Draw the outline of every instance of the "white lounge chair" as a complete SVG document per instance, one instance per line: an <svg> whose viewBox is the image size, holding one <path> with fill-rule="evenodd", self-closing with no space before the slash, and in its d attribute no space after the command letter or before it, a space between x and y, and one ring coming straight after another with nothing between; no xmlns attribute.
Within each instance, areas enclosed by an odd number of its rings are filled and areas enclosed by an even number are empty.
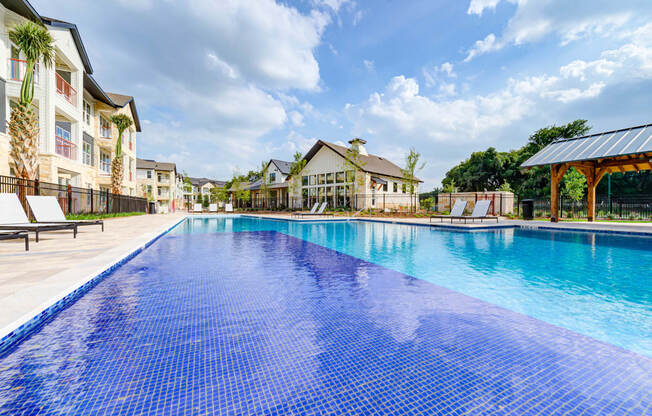
<svg viewBox="0 0 652 416"><path fill-rule="evenodd" d="M483 219L495 219L498 223L499 217L495 216L488 216L487 214L492 202L491 200L481 200L476 202L474 209L470 216L463 216L453 217L456 219L463 219L465 223L469 220L473 220L480 219L482 223Z"/></svg>
<svg viewBox="0 0 652 416"><path fill-rule="evenodd" d="M315 213L317 209L319 206L319 202L315 202L315 203L309 212L311 214ZM299 216L303 214L300 212L296 212L291 215L293 216Z"/></svg>
<svg viewBox="0 0 652 416"><path fill-rule="evenodd" d="M225 212L233 212L233 205L230 203L226 203L225 206Z"/></svg>
<svg viewBox="0 0 652 416"><path fill-rule="evenodd" d="M324 211L327 205L327 202L323 202L320 207L318 211L314 213L299 213L299 216L303 217L306 216L333 216L333 214L325 214Z"/></svg>
<svg viewBox="0 0 652 416"><path fill-rule="evenodd" d="M30 223L16 194L12 193L0 193L0 230L31 231L35 233L37 243L39 240L39 233L47 231L68 230L72 230L74 238L76 238L77 232L77 225L73 223L69 224L43 223Z"/></svg>
<svg viewBox="0 0 652 416"><path fill-rule="evenodd" d="M103 220L67 220L57 200L54 196L26 196L28 202L37 223L70 224L76 224L77 226L94 225L100 225L103 233L104 229L104 224Z"/></svg>
<svg viewBox="0 0 652 416"><path fill-rule="evenodd" d="M209 207L209 212L217 212L217 204L210 204Z"/></svg>
<svg viewBox="0 0 652 416"><path fill-rule="evenodd" d="M462 217L467 204L467 202L461 199L457 199L454 204L449 215L434 215L430 216L430 223L432 220L432 218L440 218L442 223L444 218L450 218L452 223L452 219Z"/></svg>
<svg viewBox="0 0 652 416"><path fill-rule="evenodd" d="M197 213L201 213L202 211L202 204L196 203L193 208L193 212Z"/></svg>

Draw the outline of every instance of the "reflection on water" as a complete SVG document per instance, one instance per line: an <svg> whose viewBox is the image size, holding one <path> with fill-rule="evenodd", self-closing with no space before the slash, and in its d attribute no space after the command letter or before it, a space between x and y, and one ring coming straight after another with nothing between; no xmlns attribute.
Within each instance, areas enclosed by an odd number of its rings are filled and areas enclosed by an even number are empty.
<svg viewBox="0 0 652 416"><path fill-rule="evenodd" d="M268 220L250 217L221 217L212 219L193 218L174 230L175 234L256 231L278 231L463 293L652 357L652 242L652 238L589 233L509 229L486 232L457 232L436 230L425 227L369 222L320 222L308 223Z"/></svg>

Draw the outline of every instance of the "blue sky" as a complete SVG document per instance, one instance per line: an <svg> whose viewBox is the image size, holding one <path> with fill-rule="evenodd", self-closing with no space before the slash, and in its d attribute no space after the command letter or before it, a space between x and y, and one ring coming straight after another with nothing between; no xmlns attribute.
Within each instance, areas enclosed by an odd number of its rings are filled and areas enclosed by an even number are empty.
<svg viewBox="0 0 652 416"><path fill-rule="evenodd" d="M77 23L93 64L96 78L108 91L135 95L144 129L138 141L138 156L173 162L191 175L227 179L236 171L245 172L271 157L288 160L296 150L304 152L318 139L344 143L354 136L367 139L367 150L402 165L410 146L421 152L427 165L420 175L425 181L425 191L439 184L446 171L473 152L492 146L504 151L522 146L530 133L541 127L586 117L596 132L651 122L652 64L652 3L648 0L613 1L609 0L462 0L456 1L418 0L307 0L285 1L261 0L118 0L94 2L83 0L32 0L33 5L43 15Z"/></svg>

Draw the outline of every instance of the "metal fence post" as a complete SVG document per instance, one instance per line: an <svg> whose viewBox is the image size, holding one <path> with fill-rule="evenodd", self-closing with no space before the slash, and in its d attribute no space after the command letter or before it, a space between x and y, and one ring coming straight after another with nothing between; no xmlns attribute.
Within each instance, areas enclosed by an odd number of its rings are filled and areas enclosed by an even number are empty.
<svg viewBox="0 0 652 416"><path fill-rule="evenodd" d="M109 213L110 205L109 199L110 195L109 190L106 190L106 211L107 215Z"/></svg>
<svg viewBox="0 0 652 416"><path fill-rule="evenodd" d="M94 193L92 187L90 190L90 212L93 213L94 213Z"/></svg>
<svg viewBox="0 0 652 416"><path fill-rule="evenodd" d="M39 179L36 179L34 182L34 195L40 195L40 183Z"/></svg>
<svg viewBox="0 0 652 416"><path fill-rule="evenodd" d="M72 196L71 185L69 184L67 188L67 196L68 210L68 214L72 214Z"/></svg>

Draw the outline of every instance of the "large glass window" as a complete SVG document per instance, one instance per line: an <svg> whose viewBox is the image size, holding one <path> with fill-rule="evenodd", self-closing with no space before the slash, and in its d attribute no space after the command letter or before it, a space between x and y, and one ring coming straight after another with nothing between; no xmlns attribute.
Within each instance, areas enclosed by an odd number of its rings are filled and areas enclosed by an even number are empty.
<svg viewBox="0 0 652 416"><path fill-rule="evenodd" d="M345 173L343 172L337 172L336 175L336 183L344 183L345 181Z"/></svg>
<svg viewBox="0 0 652 416"><path fill-rule="evenodd" d="M321 185L325 184L325 174L319 174L318 176L317 174L318 184Z"/></svg>
<svg viewBox="0 0 652 416"><path fill-rule="evenodd" d="M406 193L407 189L407 188L406 184L402 184L402 193Z"/></svg>
<svg viewBox="0 0 652 416"><path fill-rule="evenodd" d="M388 184L386 183L382 185L382 188L383 192L387 192L388 190Z"/></svg>
<svg viewBox="0 0 652 416"><path fill-rule="evenodd" d="M270 183L274 183L275 181L275 173L270 173L269 176L269 181Z"/></svg>
<svg viewBox="0 0 652 416"><path fill-rule="evenodd" d="M93 163L92 156L93 150L93 144L86 141L84 141L83 144L83 163L87 165L92 165Z"/></svg>
<svg viewBox="0 0 652 416"><path fill-rule="evenodd" d="M302 176L302 186L308 186L308 176Z"/></svg>
<svg viewBox="0 0 652 416"><path fill-rule="evenodd" d="M100 155L100 170L106 173L110 173L110 155L106 152L101 150Z"/></svg>
<svg viewBox="0 0 652 416"><path fill-rule="evenodd" d="M152 172L154 171L150 170L147 170L147 179L152 179Z"/></svg>
<svg viewBox="0 0 652 416"><path fill-rule="evenodd" d="M90 103L85 100L83 102L83 118L85 123L90 126L91 125L92 113L92 109Z"/></svg>
<svg viewBox="0 0 652 416"><path fill-rule="evenodd" d="M326 176L326 184L333 184L334 182L334 174L332 173L327 173Z"/></svg>
<svg viewBox="0 0 652 416"><path fill-rule="evenodd" d="M399 183L395 182L393 184L393 191L394 193L398 193L398 184Z"/></svg>
<svg viewBox="0 0 652 416"><path fill-rule="evenodd" d="M111 127L109 121L105 118L101 116L100 117L100 136L106 138L110 138L111 136Z"/></svg>
<svg viewBox="0 0 652 416"><path fill-rule="evenodd" d="M309 184L312 186L316 185L316 175L310 175L309 180Z"/></svg>
<svg viewBox="0 0 652 416"><path fill-rule="evenodd" d="M318 201L323 201L325 196L325 188L323 187L319 187L318 190Z"/></svg>
<svg viewBox="0 0 652 416"><path fill-rule="evenodd" d="M329 207L332 207L334 202L335 188L334 186L329 186L327 187L326 188L326 200L328 204Z"/></svg>
<svg viewBox="0 0 652 416"><path fill-rule="evenodd" d="M347 181L349 183L354 182L355 172L352 170L346 172L346 183Z"/></svg>

